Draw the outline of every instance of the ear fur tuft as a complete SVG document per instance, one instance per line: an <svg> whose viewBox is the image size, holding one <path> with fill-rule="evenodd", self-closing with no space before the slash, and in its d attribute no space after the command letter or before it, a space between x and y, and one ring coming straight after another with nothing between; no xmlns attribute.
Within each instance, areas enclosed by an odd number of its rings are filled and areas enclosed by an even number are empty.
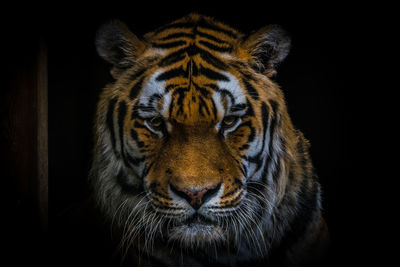
<svg viewBox="0 0 400 267"><path fill-rule="evenodd" d="M244 43L245 48L248 52L251 58L250 63L257 71L263 73L269 77L272 77L276 72L276 66L285 59L289 52L291 43L291 40L287 33L278 25L270 25L265 27L250 35Z"/></svg>
<svg viewBox="0 0 400 267"><path fill-rule="evenodd" d="M114 20L100 27L97 33L95 42L98 54L105 60L113 65L112 73L114 77L118 76L120 72L134 65L138 56L144 51L145 45L139 38L134 35L124 23L118 20Z"/></svg>

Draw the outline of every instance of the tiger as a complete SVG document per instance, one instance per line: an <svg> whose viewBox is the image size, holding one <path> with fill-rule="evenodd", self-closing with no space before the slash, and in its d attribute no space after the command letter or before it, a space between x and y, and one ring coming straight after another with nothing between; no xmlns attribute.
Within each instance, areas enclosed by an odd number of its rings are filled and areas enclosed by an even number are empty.
<svg viewBox="0 0 400 267"><path fill-rule="evenodd" d="M138 37L121 21L113 20L101 26L96 35L95 43L98 54L110 65L113 82L105 86L100 95L95 116L93 159L90 178L97 205L111 226L111 231L118 239L122 262L137 266L308 266L321 260L326 253L329 242L329 231L322 215L321 188L310 158L309 143L300 130L296 129L290 119L282 90L274 80L278 66L290 52L291 40L288 33L279 25L269 25L247 35L211 17L196 13L192 13Z"/></svg>

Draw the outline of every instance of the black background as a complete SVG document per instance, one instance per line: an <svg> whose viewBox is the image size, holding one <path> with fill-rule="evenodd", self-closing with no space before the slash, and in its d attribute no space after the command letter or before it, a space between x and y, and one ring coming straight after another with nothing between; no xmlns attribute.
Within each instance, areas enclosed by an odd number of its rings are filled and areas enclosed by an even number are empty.
<svg viewBox="0 0 400 267"><path fill-rule="evenodd" d="M274 4L267 1L254 3L218 3L193 4L149 3L140 6L108 3L89 7L59 5L50 11L36 15L22 13L18 20L12 22L7 32L19 43L15 46L10 45L7 57L11 60L13 52L26 48L33 40L44 39L48 46L49 88L49 245L50 258L54 251L57 255L68 255L67 251L60 254L60 250L69 250L73 245L61 239L66 232L63 214L77 206L90 192L87 176L90 166L92 143L93 120L97 98L102 88L112 79L109 73L109 65L97 55L94 43L96 31L101 24L116 18L124 21L135 34L139 37L147 32L192 12L196 12L211 16L245 33L251 32L269 24L278 24L288 31L292 39L292 49L285 62L281 64L275 79L284 92L289 112L295 126L302 131L311 143L311 154L316 172L322 185L324 214L331 232L334 250L332 260L338 263L360 260L357 253L363 245L366 227L358 216L357 199L359 184L363 178L354 170L361 164L353 160L358 151L353 142L358 120L354 112L355 106L354 98L359 96L361 88L357 87L359 42L367 23L358 8L351 8L344 4L309 5L301 4L288 6Z"/></svg>

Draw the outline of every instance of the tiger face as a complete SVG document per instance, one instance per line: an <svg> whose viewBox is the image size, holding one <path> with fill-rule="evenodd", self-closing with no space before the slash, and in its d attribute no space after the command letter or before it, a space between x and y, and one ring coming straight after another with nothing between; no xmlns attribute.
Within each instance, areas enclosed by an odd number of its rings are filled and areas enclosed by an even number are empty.
<svg viewBox="0 0 400 267"><path fill-rule="evenodd" d="M275 72L276 65L284 59L289 50L290 40L278 26L268 26L248 36L210 18L195 14L190 15L151 32L139 40L123 23L114 21L102 27L97 36L97 48L100 55L113 65L112 74L116 81L105 88L101 94L96 116L96 141L92 171L92 179L97 198L104 211L122 230L121 242L128 247L134 246L141 247L150 254L155 243L172 244L185 248L223 247L227 244L236 249L245 248L259 255L265 255L270 247L284 231L277 228L274 219L280 217L274 214L281 203L296 201L297 194L304 188L317 194L318 186L312 182L302 182L311 169L300 134L294 130L287 113L283 96L279 88L271 79ZM280 214L295 213L296 207L279 210ZM287 220L280 220L280 227L284 229Z"/></svg>
<svg viewBox="0 0 400 267"><path fill-rule="evenodd" d="M136 113L131 123L131 131L134 143L142 142L144 150L141 156L146 159L142 164L147 173L143 177L144 185L155 211L174 221L175 226L169 229L171 239L177 238L185 242L224 241L223 231L217 222L222 220L240 206L245 196L244 184L248 176L247 170L248 164L244 161L251 142L257 131L262 129L261 124L249 116L249 112L246 92L242 90L237 78L228 71L219 74L223 80L219 81L203 74L216 71L207 66L198 55L193 60L186 54L186 58L173 67L174 72L178 69L188 69L188 77L166 77L171 70L157 70L144 85L144 93L137 98ZM168 86L173 88L166 90Z"/></svg>

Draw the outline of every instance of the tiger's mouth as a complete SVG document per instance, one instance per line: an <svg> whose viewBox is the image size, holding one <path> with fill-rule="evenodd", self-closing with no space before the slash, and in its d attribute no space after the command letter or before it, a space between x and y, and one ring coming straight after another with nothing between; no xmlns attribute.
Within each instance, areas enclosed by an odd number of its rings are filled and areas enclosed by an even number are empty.
<svg viewBox="0 0 400 267"><path fill-rule="evenodd" d="M170 233L169 238L170 241L179 241L183 245L187 247L194 247L192 246L200 247L207 244L213 243L217 243L225 241L225 235L223 230L216 222L209 219L200 214L196 213L195 214L176 225L170 229Z"/></svg>
<svg viewBox="0 0 400 267"><path fill-rule="evenodd" d="M204 225L204 226L208 225L217 226L216 222L198 213L196 213L194 214L182 222L181 225L185 225L189 227L194 227Z"/></svg>

